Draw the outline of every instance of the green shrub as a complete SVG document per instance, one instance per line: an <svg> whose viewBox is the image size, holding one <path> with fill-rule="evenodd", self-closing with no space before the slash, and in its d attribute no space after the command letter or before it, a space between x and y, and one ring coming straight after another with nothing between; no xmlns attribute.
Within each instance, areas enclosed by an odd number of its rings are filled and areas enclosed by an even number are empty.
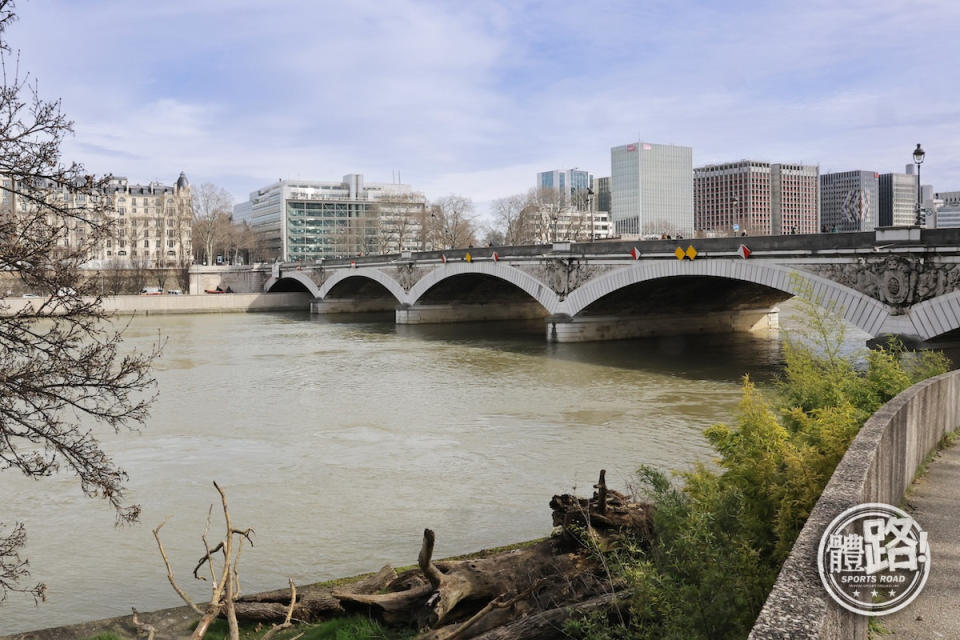
<svg viewBox="0 0 960 640"><path fill-rule="evenodd" d="M639 470L641 485L657 506L654 518L655 541L648 548L634 547L631 557L619 557L615 565L632 590L629 618L621 624L597 615L567 624L566 630L576 637L604 640L619 638L735 640L747 636L797 535L839 461L866 419L893 397L917 381L949 370L948 360L940 353L909 353L896 341L864 354L845 356L841 351L844 334L842 321L806 298L800 332L787 337L784 371L768 398L746 377L735 425L714 424L704 432L717 455L715 468L702 465L680 475L682 485L676 486L661 472L645 466Z"/></svg>

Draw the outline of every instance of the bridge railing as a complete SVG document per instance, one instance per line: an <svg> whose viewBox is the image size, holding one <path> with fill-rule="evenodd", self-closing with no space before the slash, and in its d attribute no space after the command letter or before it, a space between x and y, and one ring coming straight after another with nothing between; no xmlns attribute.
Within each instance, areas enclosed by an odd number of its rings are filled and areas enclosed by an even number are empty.
<svg viewBox="0 0 960 640"><path fill-rule="evenodd" d="M514 246L476 247L395 254L335 257L309 262L304 265L347 266L354 262L359 266L370 266L402 262L439 261L443 257L455 261L464 259L467 253L479 260L491 259L495 251L500 259L534 258L550 255L602 257L607 256L629 256L633 248L639 249L641 253L659 257L671 254L678 247L685 248L692 245L700 252L734 254L741 244L746 244L755 255L771 252L839 252L883 250L908 247L954 249L960 248L960 229L922 229L919 240L880 240L882 232L832 233L797 235L702 238L688 238L665 240L655 240L576 242ZM289 262L282 265L285 270L299 263Z"/></svg>

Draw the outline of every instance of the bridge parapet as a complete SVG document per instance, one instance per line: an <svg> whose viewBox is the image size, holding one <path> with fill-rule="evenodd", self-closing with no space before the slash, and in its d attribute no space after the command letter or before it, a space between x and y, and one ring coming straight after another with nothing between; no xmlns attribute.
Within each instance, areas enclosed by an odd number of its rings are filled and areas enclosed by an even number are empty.
<svg viewBox="0 0 960 640"><path fill-rule="evenodd" d="M749 640L816 640L867 639L867 618L851 613L829 598L820 580L817 565L817 552L823 532L834 518L846 509L863 503L876 502L897 505L926 456L934 450L945 434L960 427L960 371L954 371L916 384L889 401L865 423L841 460L803 527L749 636Z"/></svg>

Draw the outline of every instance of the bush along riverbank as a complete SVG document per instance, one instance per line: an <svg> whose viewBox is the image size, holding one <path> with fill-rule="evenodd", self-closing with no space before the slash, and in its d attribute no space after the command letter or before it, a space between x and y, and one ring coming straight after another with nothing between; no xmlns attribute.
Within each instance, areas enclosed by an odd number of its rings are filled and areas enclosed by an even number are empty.
<svg viewBox="0 0 960 640"><path fill-rule="evenodd" d="M803 328L787 341L784 370L773 388L763 393L747 378L735 424L713 426L704 433L717 454L714 465L703 465L671 478L662 469L640 468L634 495L608 489L602 471L591 498L557 494L550 502L555 533L548 539L457 559L433 560L434 532L425 529L416 565L401 570L388 566L361 579L286 589L244 598L235 594L238 553L251 533L231 521L225 493L221 492L224 537L218 545L210 533L210 553L201 558L195 573L205 574L212 587L209 603L188 603L175 630L130 617L104 631L121 638L148 637L241 638L349 638L493 639L536 640L566 636L594 640L625 638L745 639L803 523L844 452L866 419L888 400L916 382L949 369L945 357L932 352L908 353L897 343L858 354L842 354L843 324L808 301ZM170 584L180 590L171 569Z"/></svg>
<svg viewBox="0 0 960 640"><path fill-rule="evenodd" d="M840 350L844 328L842 322L812 303L808 293L804 302L803 327L787 340L784 369L771 394L763 394L746 378L735 425L713 425L705 434L717 454L716 466L702 465L671 480L662 471L647 467L639 471L640 487L656 508L652 518L653 538L643 543L628 539L618 548L602 553L629 598L620 616L594 614L567 623L566 632L575 637L593 640L620 638L649 639L673 638L727 640L746 638L802 526L845 451L865 421L886 402L916 382L949 370L949 362L942 354L931 352L909 353L897 342L859 354L843 355Z"/></svg>

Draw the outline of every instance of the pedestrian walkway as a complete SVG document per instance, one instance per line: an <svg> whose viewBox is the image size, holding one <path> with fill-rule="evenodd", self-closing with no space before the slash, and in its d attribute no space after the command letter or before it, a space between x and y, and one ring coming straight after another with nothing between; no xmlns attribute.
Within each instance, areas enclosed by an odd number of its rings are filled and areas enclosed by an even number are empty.
<svg viewBox="0 0 960 640"><path fill-rule="evenodd" d="M923 529L928 532L932 564L927 582L923 590L912 603L902 610L879 619L889 635L880 637L899 640L960 639L960 514L960 443L955 443L939 453L929 466L928 473L913 484L906 500L907 509Z"/></svg>

